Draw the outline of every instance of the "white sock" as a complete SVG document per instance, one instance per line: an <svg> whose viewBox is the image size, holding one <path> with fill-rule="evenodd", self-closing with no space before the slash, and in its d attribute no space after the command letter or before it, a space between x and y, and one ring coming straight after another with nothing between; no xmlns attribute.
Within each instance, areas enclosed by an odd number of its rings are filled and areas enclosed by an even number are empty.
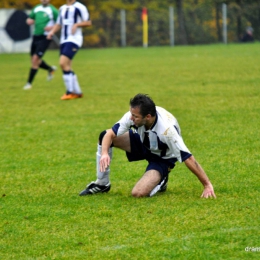
<svg viewBox="0 0 260 260"><path fill-rule="evenodd" d="M73 74L73 92L76 94L82 94L82 92L80 86L78 82L78 79L76 74Z"/></svg>
<svg viewBox="0 0 260 260"><path fill-rule="evenodd" d="M96 156L96 163L97 177L96 184L103 185L105 185L109 183L109 178L110 168L109 166L107 167L105 172L100 172L100 168L99 164L101 156L102 146L98 144ZM110 148L109 151L110 160L112 160L112 148Z"/></svg>
<svg viewBox="0 0 260 260"><path fill-rule="evenodd" d="M74 78L72 73L70 71L70 74L63 74L63 78L65 86L66 86L66 90L69 92L73 93L73 78Z"/></svg>

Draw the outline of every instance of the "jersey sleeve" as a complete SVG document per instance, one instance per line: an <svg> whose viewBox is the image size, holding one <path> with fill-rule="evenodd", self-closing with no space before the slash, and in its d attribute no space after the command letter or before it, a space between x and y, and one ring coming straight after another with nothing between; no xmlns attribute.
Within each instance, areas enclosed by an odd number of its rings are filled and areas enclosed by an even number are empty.
<svg viewBox="0 0 260 260"><path fill-rule="evenodd" d="M122 135L123 134L128 131L129 131L129 130L133 124L132 120L130 120L131 115L130 112L126 112L128 113L125 113L123 117L116 123L114 125L112 128L113 132L118 136Z"/></svg>
<svg viewBox="0 0 260 260"><path fill-rule="evenodd" d="M57 18L56 23L60 25L62 24L62 11L63 7L62 5L59 9Z"/></svg>
<svg viewBox="0 0 260 260"><path fill-rule="evenodd" d="M37 7L34 7L31 11L29 15L29 19L30 18L34 20L35 20L35 8Z"/></svg>
<svg viewBox="0 0 260 260"><path fill-rule="evenodd" d="M166 142L172 154L171 156L177 158L178 161L181 162L185 161L187 159L192 155L191 153L185 144L182 138L175 127L173 126L171 127L170 127L163 133Z"/></svg>
<svg viewBox="0 0 260 260"><path fill-rule="evenodd" d="M89 13L87 8L85 8L87 7L83 5L83 7L81 13L81 17L83 21L88 21L89 19Z"/></svg>

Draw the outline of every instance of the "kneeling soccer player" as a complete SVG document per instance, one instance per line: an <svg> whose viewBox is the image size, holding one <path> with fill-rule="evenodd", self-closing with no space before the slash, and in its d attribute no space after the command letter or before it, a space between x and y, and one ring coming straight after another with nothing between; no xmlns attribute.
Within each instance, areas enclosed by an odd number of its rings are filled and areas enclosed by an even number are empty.
<svg viewBox="0 0 260 260"><path fill-rule="evenodd" d="M125 151L129 161L148 160L148 165L145 172L139 181L137 182L132 190L132 196L139 197L152 196L158 192L166 191L169 173L174 168L176 161L184 162L191 172L195 174L204 187L201 197L207 198L210 197L216 198L212 184L201 166L195 159L186 146L181 135L181 130L175 117L170 113L164 109L155 105L153 101L148 95L142 94L138 94L130 100L130 109L111 129L104 131L100 134L96 157L97 165L97 180L87 185L86 189L80 192L79 196L89 195L107 192L110 190L111 186L109 178L110 168L109 168L112 157L112 151L114 146Z"/></svg>

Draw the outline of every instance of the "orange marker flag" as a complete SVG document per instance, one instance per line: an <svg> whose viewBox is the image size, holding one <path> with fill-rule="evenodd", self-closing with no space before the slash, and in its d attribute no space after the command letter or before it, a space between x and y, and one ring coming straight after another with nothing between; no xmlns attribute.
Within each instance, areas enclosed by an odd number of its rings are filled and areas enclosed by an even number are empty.
<svg viewBox="0 0 260 260"><path fill-rule="evenodd" d="M143 29L143 47L148 47L148 19L147 8L143 7L142 12Z"/></svg>

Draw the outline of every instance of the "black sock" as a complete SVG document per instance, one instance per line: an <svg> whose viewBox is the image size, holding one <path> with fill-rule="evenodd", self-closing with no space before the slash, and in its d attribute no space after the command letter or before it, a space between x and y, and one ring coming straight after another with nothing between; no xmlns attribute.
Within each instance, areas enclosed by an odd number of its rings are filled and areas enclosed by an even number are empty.
<svg viewBox="0 0 260 260"><path fill-rule="evenodd" d="M43 59L41 63L39 66L40 68L50 71L52 71L52 67L47 64Z"/></svg>
<svg viewBox="0 0 260 260"><path fill-rule="evenodd" d="M30 71L29 75L28 82L29 83L31 84L34 79L35 76L38 70L39 69L35 69L31 68Z"/></svg>

